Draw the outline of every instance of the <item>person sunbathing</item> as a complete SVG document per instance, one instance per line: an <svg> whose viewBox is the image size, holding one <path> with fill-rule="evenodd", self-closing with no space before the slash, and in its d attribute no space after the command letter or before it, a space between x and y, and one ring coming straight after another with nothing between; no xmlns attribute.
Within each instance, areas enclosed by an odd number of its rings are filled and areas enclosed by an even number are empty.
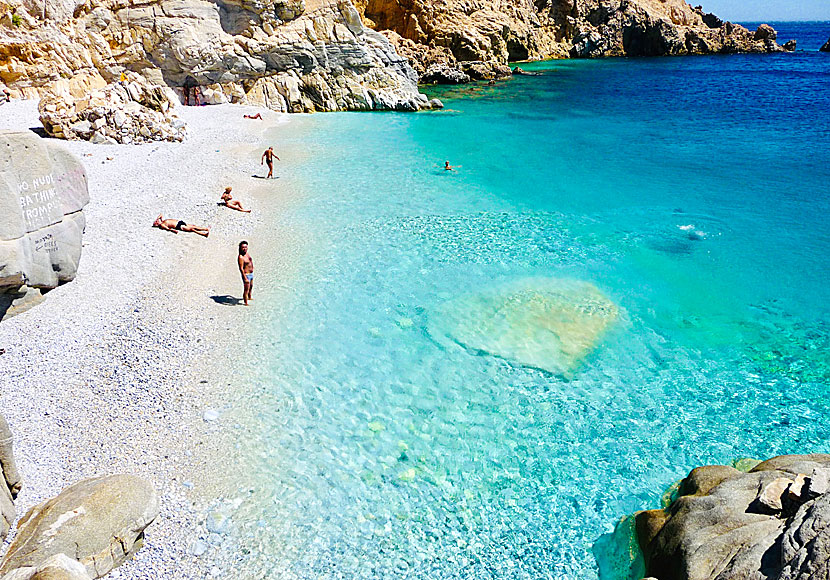
<svg viewBox="0 0 830 580"><path fill-rule="evenodd" d="M245 114L242 116L246 119L257 119L262 120L262 118L261 113L257 113L254 115Z"/></svg>
<svg viewBox="0 0 830 580"><path fill-rule="evenodd" d="M252 210L247 210L243 208L241 204L238 200L234 200L231 193L232 189L231 187L227 187L223 193L221 197L221 204L227 207L241 212L250 213Z"/></svg>
<svg viewBox="0 0 830 580"><path fill-rule="evenodd" d="M164 219L161 213L154 222L152 227L157 227L163 230L172 232L178 234L179 231L196 233L201 236L208 237L210 231L210 227L205 227L188 224L182 220L170 219Z"/></svg>

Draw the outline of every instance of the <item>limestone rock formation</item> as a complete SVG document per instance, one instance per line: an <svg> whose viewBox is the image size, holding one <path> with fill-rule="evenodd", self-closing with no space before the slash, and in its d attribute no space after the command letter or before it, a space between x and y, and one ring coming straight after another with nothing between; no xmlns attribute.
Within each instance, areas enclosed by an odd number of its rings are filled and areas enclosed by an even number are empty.
<svg viewBox="0 0 830 580"><path fill-rule="evenodd" d="M130 72L124 75L124 80L96 89L77 98L66 92L62 94L48 92L42 98L39 104L40 119L47 133L57 138L89 140L98 143L136 143L158 141L182 141L187 133L184 122L176 117L173 110L178 100L175 94L169 88L150 84L138 74Z"/></svg>
<svg viewBox="0 0 830 580"><path fill-rule="evenodd" d="M830 39L828 39L828 40L820 49L821 52L830 52Z"/></svg>
<svg viewBox="0 0 830 580"><path fill-rule="evenodd" d="M461 69L465 62L480 62L483 69L500 70L510 61L559 57L645 56L740 52L767 52L783 50L775 41L775 30L765 25L755 32L722 20L697 8L693 8L683 0L551 0L536 2L517 0L490 0L475 2L464 0L447 0L438 3L427 0L359 0L358 5L368 25L384 32L401 53L409 57L423 81L441 81L429 70L437 64L447 69ZM443 78L455 83L457 76L444 72Z"/></svg>
<svg viewBox="0 0 830 580"><path fill-rule="evenodd" d="M18 568L3 576L0 580L92 580L83 564L71 558L65 554L61 553L49 558L36 568L30 567Z"/></svg>
<svg viewBox="0 0 830 580"><path fill-rule="evenodd" d="M57 144L41 138L30 132L0 132L0 319L19 312L38 302L41 293L73 279L76 273L81 253L81 240L86 221L82 209L89 201L86 173L78 159Z"/></svg>
<svg viewBox="0 0 830 580"><path fill-rule="evenodd" d="M0 566L0 574L23 568L38 568L38 574L43 574L42 567L47 560L59 554L68 554L81 563L92 578L101 577L130 558L143 544L144 530L157 516L159 508L158 496L152 486L140 478L129 475L113 475L84 480L65 489L56 497L34 507L19 521L17 534Z"/></svg>
<svg viewBox="0 0 830 580"><path fill-rule="evenodd" d="M745 473L728 466L708 466L695 469L680 483L678 495L666 509L641 512L636 515L637 532L645 560L647 574L663 580L743 580L749 578L764 578L768 580L811 580L830 577L830 454L780 456L761 463Z"/></svg>
<svg viewBox="0 0 830 580"><path fill-rule="evenodd" d="M16 517L16 510L13 502L16 498L22 486L21 479L16 466L13 451L13 438L8 424L4 418L0 415L0 542L5 538Z"/></svg>
<svg viewBox="0 0 830 580"><path fill-rule="evenodd" d="M417 91L416 77L405 58L398 55L385 37L365 27L353 5L347 0L154 0L133 4L116 0L44 0L43 4L26 0L5 0L21 25L0 25L0 79L17 95L37 96L46 90L59 93L63 88L77 96L116 80L124 70L136 71L152 82L196 94L204 87L211 103L232 100L264 105L280 111L301 112L349 109L390 109L413 110L428 106L427 99Z"/></svg>
<svg viewBox="0 0 830 580"><path fill-rule="evenodd" d="M567 378L571 376L588 353L596 347L605 332L618 317L618 308L593 285L584 281L548 278L530 278L486 290L474 295L461 297L444 305L431 318L429 331L436 340L447 338L475 352L485 352L523 365L545 370Z"/></svg>

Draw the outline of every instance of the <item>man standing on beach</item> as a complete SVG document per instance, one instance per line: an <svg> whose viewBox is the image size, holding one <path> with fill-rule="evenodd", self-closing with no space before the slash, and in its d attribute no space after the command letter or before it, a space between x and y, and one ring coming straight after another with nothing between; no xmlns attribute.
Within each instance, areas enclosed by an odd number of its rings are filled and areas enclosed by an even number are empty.
<svg viewBox="0 0 830 580"><path fill-rule="evenodd" d="M273 168L273 159L276 158L279 162L280 158L276 156L273 150L273 147L270 147L262 154L261 165L266 162L269 169L268 173L267 178L272 178Z"/></svg>
<svg viewBox="0 0 830 580"><path fill-rule="evenodd" d="M252 300L253 276L254 267L252 258L248 251L248 245L247 241L241 241L239 245L238 267L241 274L243 283L243 301L247 307L249 300Z"/></svg>

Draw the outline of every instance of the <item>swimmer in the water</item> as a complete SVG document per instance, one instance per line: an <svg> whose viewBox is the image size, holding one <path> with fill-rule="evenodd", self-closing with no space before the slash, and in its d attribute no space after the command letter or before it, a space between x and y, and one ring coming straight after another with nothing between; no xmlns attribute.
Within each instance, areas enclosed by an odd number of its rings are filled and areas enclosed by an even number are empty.
<svg viewBox="0 0 830 580"><path fill-rule="evenodd" d="M445 161L444 169L447 171L452 171L461 166L451 166L449 162L450 161Z"/></svg>

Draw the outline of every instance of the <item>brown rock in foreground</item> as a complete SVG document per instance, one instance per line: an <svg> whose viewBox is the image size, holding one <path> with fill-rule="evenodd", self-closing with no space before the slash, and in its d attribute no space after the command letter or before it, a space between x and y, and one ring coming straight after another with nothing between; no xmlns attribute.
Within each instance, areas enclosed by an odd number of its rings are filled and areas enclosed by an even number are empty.
<svg viewBox="0 0 830 580"><path fill-rule="evenodd" d="M19 521L17 535L0 566L0 573L7 573L20 568L39 568L48 559L58 554L67 554L82 563L92 578L101 577L130 558L143 544L144 530L157 516L159 508L158 496L152 486L140 478L129 475L114 475L84 480L67 488L56 497L34 507Z"/></svg>
<svg viewBox="0 0 830 580"><path fill-rule="evenodd" d="M759 464L746 473L724 466L708 466L695 469L680 484L678 497L665 509L641 512L636 515L637 532L645 560L647 575L662 580L744 580L748 578L763 578L767 580L813 580L830 577L830 492L827 485L830 474L830 454L780 456Z"/></svg>

